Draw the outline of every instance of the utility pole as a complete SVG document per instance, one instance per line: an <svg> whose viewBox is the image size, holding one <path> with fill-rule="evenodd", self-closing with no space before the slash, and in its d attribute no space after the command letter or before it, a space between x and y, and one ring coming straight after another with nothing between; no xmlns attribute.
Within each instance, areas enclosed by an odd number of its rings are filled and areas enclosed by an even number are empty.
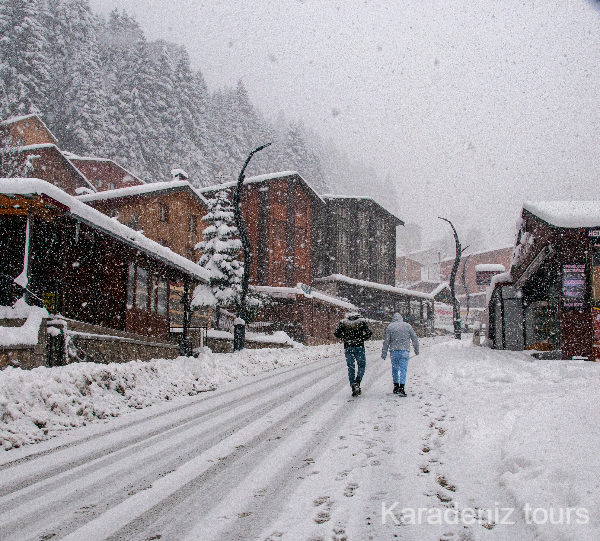
<svg viewBox="0 0 600 541"><path fill-rule="evenodd" d="M461 245L455 228L450 220L441 217L437 217L449 223L452 228L454 234L456 254L450 278L450 286L453 303L453 318L454 338L460 340L461 338L461 332L460 309L458 301L455 292L455 282L462 252Z"/></svg>
<svg viewBox="0 0 600 541"><path fill-rule="evenodd" d="M257 148L250 153L244 163L238 178L237 186L233 194L234 220L239 233L242 244L244 269L242 280L242 289L239 304L237 317L234 323L234 339L233 348L235 352L244 349L245 343L245 322L243 318L249 284L250 268L252 261L252 251L245 222L242 215L241 208L242 190L245 177L245 170L253 155L258 152L271 145L271 142Z"/></svg>

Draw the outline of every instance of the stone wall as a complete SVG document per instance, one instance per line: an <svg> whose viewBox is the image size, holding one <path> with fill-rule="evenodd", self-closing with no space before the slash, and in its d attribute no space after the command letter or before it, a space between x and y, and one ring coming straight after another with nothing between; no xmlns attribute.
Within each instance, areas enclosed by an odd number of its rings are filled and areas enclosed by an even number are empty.
<svg viewBox="0 0 600 541"><path fill-rule="evenodd" d="M23 345L5 346L0 346L0 370L8 366L19 367L25 369L30 369L46 365L47 343L46 319L43 319L38 334L38 343L34 346ZM0 325L7 327L20 327L25 323L26 319L1 319Z"/></svg>

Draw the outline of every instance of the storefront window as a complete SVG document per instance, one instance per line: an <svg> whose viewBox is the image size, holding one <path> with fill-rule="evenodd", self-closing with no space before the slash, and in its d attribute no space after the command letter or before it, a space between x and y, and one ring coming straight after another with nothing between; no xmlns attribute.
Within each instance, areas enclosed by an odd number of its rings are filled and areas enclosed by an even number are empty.
<svg viewBox="0 0 600 541"><path fill-rule="evenodd" d="M148 310L148 271L142 267L138 267L137 270L136 291L135 296L135 303L137 308L143 310Z"/></svg>
<svg viewBox="0 0 600 541"><path fill-rule="evenodd" d="M134 302L135 284L135 263L129 263L128 276L128 283L127 306L128 309L132 308Z"/></svg>
<svg viewBox="0 0 600 541"><path fill-rule="evenodd" d="M159 315L167 315L168 299L168 281L164 278L159 278L158 282L157 301L157 311Z"/></svg>

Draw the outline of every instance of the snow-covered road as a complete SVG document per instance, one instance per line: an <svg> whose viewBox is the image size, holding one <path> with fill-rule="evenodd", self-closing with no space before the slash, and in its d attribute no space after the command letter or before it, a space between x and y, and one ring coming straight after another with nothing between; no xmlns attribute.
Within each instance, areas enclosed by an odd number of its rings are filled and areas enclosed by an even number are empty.
<svg viewBox="0 0 600 541"><path fill-rule="evenodd" d="M351 399L343 357L339 355L238 379L211 392L177 399L122 416L105 423L78 428L65 435L0 455L0 539L5 540L220 540L362 540L405 539L418 540L595 539L598 529L597 459L580 467L577 487L566 442L554 461L544 462L552 451L552 438L540 439L540 454L529 439L535 428L515 420L536 405L536 385L544 385L545 396L566 384L578 389L598 383L595 363L538 365L521 353L495 352L464 343L424 341L422 354L410 361L407 399L392 395L389 361L379 359L379 344L370 344L362 396ZM530 496L535 506L588 508L589 524L573 525L525 524L522 508ZM568 413L590 406L592 397L583 392ZM553 429L538 404L537 419L547 431ZM506 524L500 509L519 508ZM490 510L469 521L468 508ZM572 491L561 502L562 487L569 485ZM567 415L562 428L574 425Z"/></svg>

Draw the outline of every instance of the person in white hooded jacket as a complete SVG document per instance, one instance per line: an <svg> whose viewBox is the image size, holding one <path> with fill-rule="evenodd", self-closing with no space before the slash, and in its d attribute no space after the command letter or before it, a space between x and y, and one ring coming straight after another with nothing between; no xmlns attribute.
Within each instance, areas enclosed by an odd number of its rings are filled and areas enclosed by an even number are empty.
<svg viewBox="0 0 600 541"><path fill-rule="evenodd" d="M419 355L419 344L417 336L411 325L403 320L402 316L398 313L394 313L392 321L386 329L381 358L386 359L389 348L392 367L392 375L394 386L393 393L405 397L405 385L407 369L410 351L410 343L412 340L415 355Z"/></svg>

